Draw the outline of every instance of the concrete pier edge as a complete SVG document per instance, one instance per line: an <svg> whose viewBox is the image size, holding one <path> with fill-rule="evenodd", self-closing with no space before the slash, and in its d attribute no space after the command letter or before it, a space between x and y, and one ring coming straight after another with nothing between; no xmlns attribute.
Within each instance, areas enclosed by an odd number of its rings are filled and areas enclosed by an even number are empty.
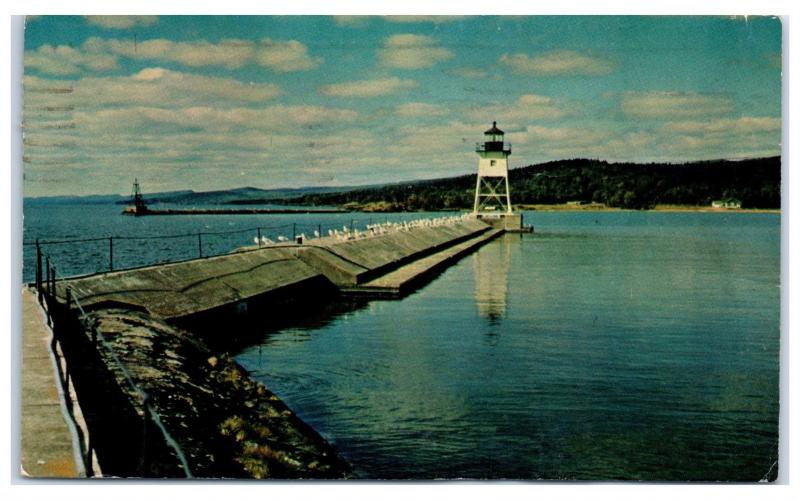
<svg viewBox="0 0 800 500"><path fill-rule="evenodd" d="M43 305L39 304L35 292L25 285L21 290L24 311L23 332L22 374L23 386L20 416L21 429L20 466L20 475L25 479L40 478L82 478L88 476L84 463L81 440L86 434L87 426L82 417L76 398L67 395L61 379L62 367L62 358L59 352L52 349L53 331L47 324L47 313ZM60 450L42 443L35 435L31 435L30 427L48 426L52 429L60 427L56 421L52 393L50 389L54 389L58 404L58 415L63 420L68 436L61 432L60 442L70 441L71 453L67 454L62 445ZM43 355L49 360L50 376L49 380L52 385L48 387L29 387L33 382L33 371L42 369ZM74 473L68 474L62 468L58 470L46 466L48 460L55 460L73 469ZM67 401L68 396L72 398L74 411L70 411ZM73 393L75 388L70 385L65 389ZM41 384L47 383L45 379L37 381ZM99 468L92 471L96 474L100 472ZM34 340L34 336L40 337Z"/></svg>
<svg viewBox="0 0 800 500"><path fill-rule="evenodd" d="M73 299L79 297L87 311L122 307L176 324L193 317L202 318L209 314L235 314L249 309L248 304L260 305L286 294L303 296L308 288L330 287L342 293L395 298L403 297L409 290L442 271L446 266L506 232L522 232L522 217L495 222L472 217L447 226L417 228L411 231L338 243L323 239L304 245L275 245L267 248L245 249L226 255L62 280L56 283L56 298L60 301L69 285ZM74 416L68 410L60 380L58 352L50 353L63 419L69 424ZM82 464L80 432L75 421L70 428L74 462ZM300 257L302 252L315 249L331 255L322 261ZM27 291L39 311L40 320L46 316L32 292ZM86 471L78 468L75 477L86 476Z"/></svg>

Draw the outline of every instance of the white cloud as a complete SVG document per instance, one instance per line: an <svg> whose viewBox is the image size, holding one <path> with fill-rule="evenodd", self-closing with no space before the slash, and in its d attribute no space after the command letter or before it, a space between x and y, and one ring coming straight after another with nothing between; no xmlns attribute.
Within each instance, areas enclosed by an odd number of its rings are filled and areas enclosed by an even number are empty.
<svg viewBox="0 0 800 500"><path fill-rule="evenodd" d="M129 29L135 27L144 27L154 25L157 21L159 16L145 15L135 15L131 16L119 15L114 16L98 15L96 16L85 16L88 23L109 29Z"/></svg>
<svg viewBox="0 0 800 500"><path fill-rule="evenodd" d="M683 118L694 118L727 114L733 111L733 101L727 96L677 92L656 92L636 93L630 92L622 95L621 100L622 111L626 116L634 118L666 119Z"/></svg>
<svg viewBox="0 0 800 500"><path fill-rule="evenodd" d="M280 86L269 83L246 83L233 79L198 75L159 68L146 68L130 76L106 77L87 77L72 81L56 81L26 75L24 82L25 106L71 106L78 110L105 106L138 105L169 107L188 106L216 102L220 105L233 105L245 103L261 103L277 97L281 92Z"/></svg>
<svg viewBox="0 0 800 500"><path fill-rule="evenodd" d="M473 79L480 79L488 77L488 72L484 70L478 68L466 67L460 67L451 70L450 73L464 78Z"/></svg>
<svg viewBox="0 0 800 500"><path fill-rule="evenodd" d="M350 27L362 27L366 25L370 20L374 16L362 15L337 15L333 17L334 23L339 26Z"/></svg>
<svg viewBox="0 0 800 500"><path fill-rule="evenodd" d="M63 76L76 74L86 71L104 71L116 69L118 65L117 57L98 51L91 41L86 41L80 49L64 45L55 46L46 44L33 51L26 51L24 58L24 66L52 75Z"/></svg>
<svg viewBox="0 0 800 500"><path fill-rule="evenodd" d="M99 71L116 69L118 57L148 61L173 62L192 67L219 66L234 70L249 64L261 65L277 72L305 71L318 67L322 62L322 58L310 56L306 45L294 40L282 41L265 38L257 42L235 39L227 39L214 43L206 41L177 42L165 39L136 40L132 39L106 39L91 37L78 49L65 46L53 47L45 44L34 51L28 51L25 56L26 65L48 74L59 75L77 74L83 70Z"/></svg>
<svg viewBox="0 0 800 500"><path fill-rule="evenodd" d="M561 118L569 114L564 105L557 103L551 97L535 94L526 94L509 103L502 103L478 106L470 110L468 114L472 120L489 122L495 120L502 123L508 122L525 124L538 120L549 120Z"/></svg>
<svg viewBox="0 0 800 500"><path fill-rule="evenodd" d="M190 67L213 66L221 66L229 68L238 68L251 61L254 55L254 46L253 42L241 40L223 40L217 43L211 43L206 41L176 42L165 39L133 40L135 39L111 39L97 41L111 53L133 59L176 62Z"/></svg>
<svg viewBox="0 0 800 500"><path fill-rule="evenodd" d="M466 19L469 16L447 15L396 15L392 16L382 16L386 21L394 23L426 23L441 24L459 21Z"/></svg>
<svg viewBox="0 0 800 500"><path fill-rule="evenodd" d="M416 87L417 83L413 80L392 77L383 79L365 80L326 85L320 88L320 92L324 95L338 97L375 97L393 94Z"/></svg>
<svg viewBox="0 0 800 500"><path fill-rule="evenodd" d="M523 74L542 75L604 75L613 71L614 65L606 59L591 56L568 50L544 53L533 57L523 53L501 55L500 62L512 68L515 72Z"/></svg>
<svg viewBox="0 0 800 500"><path fill-rule="evenodd" d="M449 109L444 106L435 104L416 102L410 102L397 106L396 111L397 115L405 117L435 117L447 115L449 113Z"/></svg>
<svg viewBox="0 0 800 500"><path fill-rule="evenodd" d="M275 41L269 38L265 38L261 40L257 49L255 58L257 63L278 72L288 72L309 70L318 67L322 62L322 58L309 56L307 47L303 44L294 40L284 41Z"/></svg>
<svg viewBox="0 0 800 500"><path fill-rule="evenodd" d="M610 131L596 130L592 130L581 127L546 127L535 125L525 127L525 131L510 134L510 139L517 143L523 144L534 143L542 144L546 143L552 146L561 148L568 147L578 147L592 146L609 139L612 135Z"/></svg>
<svg viewBox="0 0 800 500"><path fill-rule="evenodd" d="M236 39L229 39L214 43L205 41L175 42L164 39L152 39L135 43L131 40L108 40L107 45L111 52L131 58L147 59L177 62L191 67L208 66L221 66L229 68L238 68L248 64L257 64L279 72L303 71L315 68L322 63L322 58L309 56L307 46L295 40L281 41L265 38L258 42Z"/></svg>
<svg viewBox="0 0 800 500"><path fill-rule="evenodd" d="M768 132L775 132L781 130L781 119L774 117L751 117L745 116L732 119L720 119L708 121L693 121L671 122L665 124L664 129L670 132L686 134L699 134L703 135L724 134L752 134Z"/></svg>
<svg viewBox="0 0 800 500"><path fill-rule="evenodd" d="M441 24L465 20L469 16L443 15L398 15L382 16L360 15L338 15L332 17L336 25L348 27L365 27L372 19L380 19L392 23L408 24L413 23L431 23L436 25Z"/></svg>
<svg viewBox="0 0 800 500"><path fill-rule="evenodd" d="M95 132L127 130L134 132L143 128L165 126L165 130L178 130L188 128L212 131L228 131L232 129L259 130L271 130L286 133L294 129L298 130L309 125L338 124L352 122L357 118L357 112L346 109L301 105L295 106L276 105L263 108L223 108L207 106L197 106L181 108L166 108L139 106L114 109L110 108L87 112L79 111L74 114L76 125L84 132Z"/></svg>
<svg viewBox="0 0 800 500"><path fill-rule="evenodd" d="M441 61L450 59L454 56L450 50L436 46L436 41L430 36L409 34L397 34L387 38L384 43L384 47L378 50L378 56L383 66L402 69L413 69L428 68Z"/></svg>

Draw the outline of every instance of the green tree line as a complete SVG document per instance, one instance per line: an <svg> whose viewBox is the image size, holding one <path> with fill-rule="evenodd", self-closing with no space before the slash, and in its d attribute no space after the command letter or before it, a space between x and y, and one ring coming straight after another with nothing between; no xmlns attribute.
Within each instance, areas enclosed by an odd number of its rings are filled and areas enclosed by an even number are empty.
<svg viewBox="0 0 800 500"><path fill-rule="evenodd" d="M770 157L737 161L717 160L678 164L656 163L617 163L588 159L574 159L555 161L513 169L509 173L513 204L556 204L574 201L603 203L607 206L636 209L647 209L659 204L710 205L713 200L738 200L744 208L780 208L781 157ZM475 174L441 179L401 183L339 192L310 194L278 200L277 203L312 205L382 204L385 209L401 211L457 209L466 209L472 207L476 178Z"/></svg>

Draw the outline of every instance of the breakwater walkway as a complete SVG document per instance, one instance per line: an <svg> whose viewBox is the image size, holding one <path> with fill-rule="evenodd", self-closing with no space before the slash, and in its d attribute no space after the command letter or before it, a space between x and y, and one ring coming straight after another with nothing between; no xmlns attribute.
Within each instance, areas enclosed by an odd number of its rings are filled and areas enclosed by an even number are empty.
<svg viewBox="0 0 800 500"><path fill-rule="evenodd" d="M22 292L23 321L22 332L21 414L21 474L26 477L71 478L85 476L83 465L75 456L73 439L74 433L72 416L65 414L63 387L57 365L60 361L58 353L51 350L52 333L45 320L45 314L33 293L25 288Z"/></svg>
<svg viewBox="0 0 800 500"><path fill-rule="evenodd" d="M91 444L86 454L96 454L104 475L166 477L342 478L350 476L349 468L326 441L291 412L267 388L254 382L231 358L208 347L209 336L218 344L233 336L229 321L234 314L260 317L281 313L287 303L304 307L320 297L329 301L342 294L400 297L443 269L447 264L502 234L504 230L470 216L370 225L366 231L331 230L327 236L241 248L229 254L71 278L54 279L55 270L37 268L36 285L54 322L53 332L62 347L75 383L78 405L86 417Z"/></svg>
<svg viewBox="0 0 800 500"><path fill-rule="evenodd" d="M58 280L55 285L55 296L65 302L68 288L86 310L106 307L133 307L167 320L179 320L211 312L221 313L232 308L240 312L265 301L280 302L311 290L325 293L338 289L344 293L399 295L410 290L409 286L443 265L499 235L503 232L475 219L460 219L447 224L411 227L401 225L384 233L356 237L336 235L306 241L302 244L284 243L242 249L231 254L188 261L99 274L81 278Z"/></svg>

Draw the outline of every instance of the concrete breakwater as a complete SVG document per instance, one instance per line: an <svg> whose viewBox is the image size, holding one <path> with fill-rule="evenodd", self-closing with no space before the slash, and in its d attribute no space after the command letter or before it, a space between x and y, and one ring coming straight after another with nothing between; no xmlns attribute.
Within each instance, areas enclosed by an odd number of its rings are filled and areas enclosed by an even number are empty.
<svg viewBox="0 0 800 500"><path fill-rule="evenodd" d="M122 215L143 216L168 215L241 215L264 214L320 214L347 213L347 210L339 209L317 209L313 208L293 209L277 209L249 208L233 209L229 208L211 209L196 208L176 209L153 209L147 208L143 210L133 207L129 207L122 210Z"/></svg>
<svg viewBox="0 0 800 500"><path fill-rule="evenodd" d="M241 249L233 254L56 281L51 300L75 316L81 303L82 318L103 334L116 356L149 395L151 405L183 449L195 477L297 477L344 478L349 474L346 464L319 435L291 413L267 388L256 383L225 353L225 341L231 337L230 319L235 316L259 317L277 314L290 302L298 311L318 300L334 300L338 294L401 296L455 259L504 232L474 218L454 218L443 222L401 227L368 235L320 238L299 244L277 244L263 248ZM85 329L76 328L67 354L77 366L93 366L94 373L83 373L83 398L94 423L98 457L112 475L141 475L129 457L136 448L136 415L142 415L133 391L124 389L119 368L108 360L108 355L94 354L92 363L80 363L81 357L93 352ZM167 447L152 445L150 453L159 456L145 476L179 476L182 470ZM82 378L78 369L75 380Z"/></svg>
<svg viewBox="0 0 800 500"><path fill-rule="evenodd" d="M75 335L63 343L65 355L71 357L72 373L82 411L94 443L94 448L104 476L185 477L282 478L346 478L350 469L328 443L299 419L267 388L256 382L228 355L212 353L204 343L189 333L144 313L122 309L102 309L88 314L87 318L102 334L109 349L91 349L91 335ZM145 392L153 409L183 454L184 465L154 427L140 425L146 413L137 389Z"/></svg>

